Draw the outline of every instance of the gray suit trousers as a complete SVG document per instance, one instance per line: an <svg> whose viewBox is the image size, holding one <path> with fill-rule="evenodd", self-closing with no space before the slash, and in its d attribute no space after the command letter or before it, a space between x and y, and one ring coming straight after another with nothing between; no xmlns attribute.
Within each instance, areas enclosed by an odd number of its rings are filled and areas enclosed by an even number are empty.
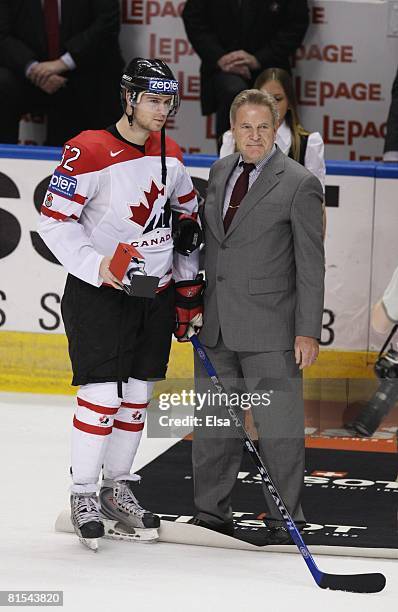
<svg viewBox="0 0 398 612"><path fill-rule="evenodd" d="M261 405L251 408L258 434L260 455L293 519L300 524L305 522L301 501L304 478L304 411L301 373L295 362L294 351L252 352L239 352L228 350L220 336L215 348L205 347L222 383L232 398L247 392L259 394L270 392L269 398L271 402L269 406ZM202 425L194 429L193 452L194 496L198 519L217 525L232 520L231 493L240 469L243 449L243 443L231 421L231 427L214 426L214 418L229 418L221 402L209 400L196 415L202 418ZM195 353L195 392L211 398L214 388L200 360ZM271 496L263 485L266 507L266 520L281 522L281 516ZM244 419L244 411L236 407L239 417ZM212 417L209 424L205 426L206 416ZM253 464L253 476L256 471Z"/></svg>

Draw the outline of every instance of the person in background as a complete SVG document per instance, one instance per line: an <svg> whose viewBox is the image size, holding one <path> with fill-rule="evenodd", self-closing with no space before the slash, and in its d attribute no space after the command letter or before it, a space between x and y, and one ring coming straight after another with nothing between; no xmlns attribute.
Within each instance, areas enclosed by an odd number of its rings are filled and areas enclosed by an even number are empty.
<svg viewBox="0 0 398 612"><path fill-rule="evenodd" d="M302 42L309 24L308 0L274 0L270 1L256 0L187 0L182 16L188 39L201 60L201 102L203 116L216 112L216 132L219 143L223 134L229 127L229 110L233 100L240 91L252 87L256 78L261 71L270 66L278 66L290 71L290 58Z"/></svg>
<svg viewBox="0 0 398 612"><path fill-rule="evenodd" d="M123 66L118 39L120 25L119 0L80 0L76 3L60 0L1 0L0 5L0 143L18 143L19 120L23 114L30 112L47 114L47 136L45 144L52 146L62 146L64 142L85 129L97 129L117 121L120 107L119 92L119 79ZM88 94L88 90L94 93L94 98Z"/></svg>
<svg viewBox="0 0 398 612"><path fill-rule="evenodd" d="M383 161L388 162L398 162L398 68L392 87L391 102L387 122L387 131L385 140Z"/></svg>
<svg viewBox="0 0 398 612"><path fill-rule="evenodd" d="M386 334L398 321L398 266L394 271L394 272L387 287L386 288L382 297L373 307L371 317L371 323L375 331L380 334Z"/></svg>
<svg viewBox="0 0 398 612"><path fill-rule="evenodd" d="M260 90L269 93L275 100L279 116L278 128L275 141L281 151L305 167L318 178L325 194L325 174L324 145L322 137L319 132L310 133L304 129L300 122L292 78L286 70L273 67L265 70L256 78L255 87ZM224 133L220 154L220 158L235 152L236 146L231 130ZM323 213L324 235L326 226L326 215L324 206Z"/></svg>

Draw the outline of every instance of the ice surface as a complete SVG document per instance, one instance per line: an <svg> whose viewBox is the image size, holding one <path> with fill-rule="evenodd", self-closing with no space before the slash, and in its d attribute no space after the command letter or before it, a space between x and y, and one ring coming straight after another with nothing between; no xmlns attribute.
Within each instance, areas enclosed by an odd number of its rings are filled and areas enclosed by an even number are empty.
<svg viewBox="0 0 398 612"><path fill-rule="evenodd" d="M134 543L101 541L98 554L85 550L74 535L54 533L55 519L68 502L69 477L68 473L70 428L74 409L74 400L70 397L1 393L0 398L0 420L1 426L0 459L2 477L0 555L0 590L64 590L64 609L70 611L111 610L115 612L192 612L266 612L327 611L371 612L396 608L398 597L398 563L390 560L352 558L318 557L317 562L322 570L335 573L382 572L387 576L387 586L384 592L374 595L361 595L324 591L317 587L300 556L274 553L269 555L240 551L162 543L149 545ZM164 439L143 439L135 466L137 470L177 441Z"/></svg>

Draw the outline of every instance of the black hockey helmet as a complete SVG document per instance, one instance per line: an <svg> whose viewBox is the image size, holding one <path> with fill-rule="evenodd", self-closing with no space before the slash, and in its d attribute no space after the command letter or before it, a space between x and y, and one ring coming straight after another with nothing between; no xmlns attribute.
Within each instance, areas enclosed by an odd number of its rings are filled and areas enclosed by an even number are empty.
<svg viewBox="0 0 398 612"><path fill-rule="evenodd" d="M148 93L172 96L172 102L169 114L170 117L176 114L180 104L179 89L179 85L168 65L163 61L159 59L146 59L137 57L130 61L123 74L121 80L121 98L123 110L126 111L126 104L124 92L129 91L131 95L131 101L133 106L139 102L142 93Z"/></svg>

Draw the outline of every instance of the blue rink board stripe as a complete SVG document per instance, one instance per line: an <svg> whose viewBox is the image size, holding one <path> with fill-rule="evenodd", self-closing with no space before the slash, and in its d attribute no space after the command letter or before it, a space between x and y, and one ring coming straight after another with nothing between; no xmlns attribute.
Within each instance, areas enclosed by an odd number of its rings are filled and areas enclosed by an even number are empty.
<svg viewBox="0 0 398 612"><path fill-rule="evenodd" d="M334 161L326 161L326 169L327 175L346 176L358 176L384 178L398 178L398 163L389 164L385 164L374 162L364 162ZM27 159L53 161L59 161L62 149L57 147L13 145L0 145L0 158ZM184 163L189 167L195 167L208 168L219 158L214 155L197 154L199 155L184 155Z"/></svg>

